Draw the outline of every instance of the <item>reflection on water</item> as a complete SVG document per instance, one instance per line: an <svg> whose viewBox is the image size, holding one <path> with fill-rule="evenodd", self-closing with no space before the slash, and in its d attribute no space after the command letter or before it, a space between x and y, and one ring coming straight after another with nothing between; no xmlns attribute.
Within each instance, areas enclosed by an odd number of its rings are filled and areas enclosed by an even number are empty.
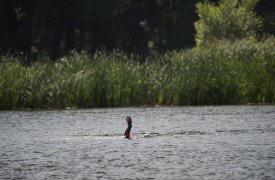
<svg viewBox="0 0 275 180"><path fill-rule="evenodd" d="M217 179L275 179L275 106L227 106L213 107L166 107L144 108L123 108L47 111L14 111L0 112L0 179L94 179L98 178L109 179L121 179L125 178L132 179ZM127 114L133 116L132 141L122 137L127 125L124 118ZM143 138L144 134L150 134L149 138Z"/></svg>

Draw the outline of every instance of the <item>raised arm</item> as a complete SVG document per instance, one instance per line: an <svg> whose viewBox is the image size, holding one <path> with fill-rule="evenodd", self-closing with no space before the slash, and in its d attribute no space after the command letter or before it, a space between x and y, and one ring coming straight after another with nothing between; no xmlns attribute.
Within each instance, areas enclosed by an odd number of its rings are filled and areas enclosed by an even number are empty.
<svg viewBox="0 0 275 180"><path fill-rule="evenodd" d="M124 134L125 138L130 138L130 133L132 125L132 120L131 116L127 116L126 119L125 119L128 125L127 129L126 129Z"/></svg>

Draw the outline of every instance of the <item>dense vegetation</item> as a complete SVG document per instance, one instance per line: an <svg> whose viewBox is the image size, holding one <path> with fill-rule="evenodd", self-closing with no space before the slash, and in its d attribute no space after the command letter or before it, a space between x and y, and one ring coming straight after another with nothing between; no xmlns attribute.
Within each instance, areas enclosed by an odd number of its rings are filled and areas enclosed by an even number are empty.
<svg viewBox="0 0 275 180"><path fill-rule="evenodd" d="M196 42L198 46L207 46L218 40L225 40L234 41L239 39L252 38L256 38L257 32L261 28L263 24L262 20L254 11L255 7L259 0L241 0L243 1L235 0L223 0L217 5L212 3L206 2L201 2L197 4L197 11L200 18L195 24L196 32Z"/></svg>
<svg viewBox="0 0 275 180"><path fill-rule="evenodd" d="M135 53L146 56L156 52L164 52L168 50L178 50L195 45L195 31L194 24L199 18L196 12L196 3L207 1L205 0L0 0L0 52L9 53L23 52L25 56L29 56L29 60L36 61L42 53L54 59L65 55L72 50L80 52L83 50L90 53L103 48L109 51L117 49L130 54ZM262 17L264 21L262 27L258 32L261 34L270 34L275 35L275 4L273 0L260 0L254 8L256 13ZM242 8L233 13L222 14L221 17L231 18L232 22L246 19L248 14L242 12ZM232 0L231 4L237 4L245 0ZM208 0L216 4L221 0ZM223 23L217 25L227 25L222 21L216 21ZM215 30L222 33L220 28ZM220 18L220 14L214 17Z"/></svg>
<svg viewBox="0 0 275 180"><path fill-rule="evenodd" d="M4 55L0 56L0 109L33 108L97 107L137 106L144 105L201 105L267 103L275 103L275 38L271 35L274 20L260 17L254 12L256 6L267 1L261 0L218 0L200 2L196 4L197 10L189 11L198 13L199 19L195 23L196 37L187 36L192 31L186 31L185 25L193 20L180 21L180 17L185 17L178 10L193 8L182 6L191 3L187 1L170 1L166 0L150 1L84 1L40 1L49 14L45 14L41 11L35 11L31 17L22 5L24 1L0 1L0 4L5 5L6 11L21 3L21 7L15 8L15 14L8 16L9 25L17 24L26 18L33 18L29 27L20 32L20 39L13 39L13 32L4 31L0 36L1 47ZM75 15L76 9L82 9L80 21L74 21L66 16ZM60 13L49 7L67 7L67 4L76 6L77 8L62 9ZM189 37L196 43L196 47L185 49L180 49L185 45L190 45ZM109 10L107 14L103 14L105 7ZM271 17L273 13L267 13L266 17ZM29 1L36 8L36 3ZM59 17L54 20L52 15ZM172 29L167 26L173 24ZM27 41L20 41L21 37ZM156 17L149 13L155 13ZM19 50L23 52L14 53Z"/></svg>
<svg viewBox="0 0 275 180"><path fill-rule="evenodd" d="M50 61L47 57L41 58L39 62L32 63L31 66L20 63L16 57L6 56L1 58L0 81L0 109L8 109L24 107L29 108L37 108L94 107L126 106L141 105L197 105L226 104L269 103L275 103L275 39L272 38L260 43L255 43L248 40L244 40L233 43L228 42L207 48L202 47L178 52L172 52L156 56L143 63L139 63L136 56L128 56L119 52L108 53L98 52L93 55L73 53L60 59L56 62Z"/></svg>

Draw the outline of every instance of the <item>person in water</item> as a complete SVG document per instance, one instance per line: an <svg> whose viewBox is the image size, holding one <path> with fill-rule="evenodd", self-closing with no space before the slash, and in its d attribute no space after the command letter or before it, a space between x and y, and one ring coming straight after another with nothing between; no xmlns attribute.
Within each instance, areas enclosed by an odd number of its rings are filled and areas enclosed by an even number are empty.
<svg viewBox="0 0 275 180"><path fill-rule="evenodd" d="M130 133L132 126L132 120L131 116L127 116L126 119L125 119L128 125L128 128L125 130L124 137L130 139L131 138Z"/></svg>

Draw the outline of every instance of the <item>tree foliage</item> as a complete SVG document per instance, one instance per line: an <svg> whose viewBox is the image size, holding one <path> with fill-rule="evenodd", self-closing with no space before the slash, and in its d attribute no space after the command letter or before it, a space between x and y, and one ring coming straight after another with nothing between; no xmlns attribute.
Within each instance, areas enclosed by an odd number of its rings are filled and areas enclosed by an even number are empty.
<svg viewBox="0 0 275 180"><path fill-rule="evenodd" d="M99 49L104 49L110 51L114 49L119 49L127 53L135 53L143 55L156 51L165 51L171 49L179 49L185 47L190 47L194 45L194 30L193 23L197 18L195 10L195 4L199 0L189 0L185 1L177 0L173 1L169 0L152 0L148 1L144 0L80 0L76 1L72 0L30 0L26 1L16 0L0 0L0 19L1 23L0 30L0 51L7 52L21 52L31 54L34 56L44 52L55 58L65 55L70 51L82 51L93 52Z"/></svg>
<svg viewBox="0 0 275 180"><path fill-rule="evenodd" d="M196 41L197 45L206 45L211 43L217 40L228 40L233 41L238 39L242 39L251 37L255 37L256 33L262 25L262 20L258 17L254 11L254 9L258 1L259 0L222 0L216 6L214 3L206 2L201 2L197 4L197 12L200 19L195 23L196 33Z"/></svg>
<svg viewBox="0 0 275 180"><path fill-rule="evenodd" d="M100 49L104 49L108 51L115 49L121 50L129 54L136 53L145 56L149 54L195 46L195 31L194 22L199 19L196 10L196 4L201 0L85 0L0 0L0 54L21 52L32 59L36 60L42 55L48 55L53 59L63 56L72 50L79 52L83 50L87 52L94 52ZM252 11L257 1L255 0L247 0L239 1L235 0L229 1L212 0L216 3L221 2L219 6L209 3L199 3L197 7L201 20L196 24L197 32L197 41L208 40L215 38L225 38L233 39L236 37L242 37L254 34L258 27L260 21ZM269 0L259 0L259 5L255 8L264 19L264 25L261 30L262 34L266 33L275 34L274 18L275 4Z"/></svg>

